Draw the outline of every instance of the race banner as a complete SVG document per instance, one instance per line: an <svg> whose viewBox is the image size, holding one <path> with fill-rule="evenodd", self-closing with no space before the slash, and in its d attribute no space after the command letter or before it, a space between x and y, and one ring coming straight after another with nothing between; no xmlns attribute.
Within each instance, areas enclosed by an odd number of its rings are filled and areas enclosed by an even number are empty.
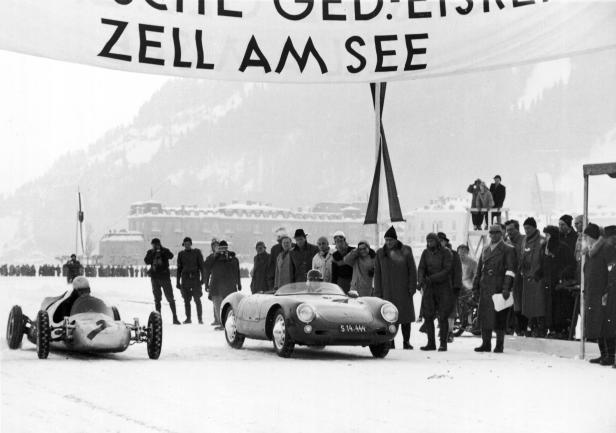
<svg viewBox="0 0 616 433"><path fill-rule="evenodd" d="M616 48L616 1L522 0L156 0L1 0L0 5L0 49L71 62L134 72L223 80L308 83L329 82L373 82L425 78L519 65Z"/></svg>

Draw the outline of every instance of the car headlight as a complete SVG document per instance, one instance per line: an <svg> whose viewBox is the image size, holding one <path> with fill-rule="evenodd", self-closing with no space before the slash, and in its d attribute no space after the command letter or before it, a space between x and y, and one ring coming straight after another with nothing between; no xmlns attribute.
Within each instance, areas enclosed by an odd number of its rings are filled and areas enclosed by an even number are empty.
<svg viewBox="0 0 616 433"><path fill-rule="evenodd" d="M384 304L381 308L381 314L384 320L388 322L393 323L397 322L398 318L398 311L396 307L392 304L390 303L386 303L388 304Z"/></svg>
<svg viewBox="0 0 616 433"><path fill-rule="evenodd" d="M313 307L308 304L304 303L298 306L296 310L297 316L299 320L305 323L309 323L313 321L316 316L316 313Z"/></svg>

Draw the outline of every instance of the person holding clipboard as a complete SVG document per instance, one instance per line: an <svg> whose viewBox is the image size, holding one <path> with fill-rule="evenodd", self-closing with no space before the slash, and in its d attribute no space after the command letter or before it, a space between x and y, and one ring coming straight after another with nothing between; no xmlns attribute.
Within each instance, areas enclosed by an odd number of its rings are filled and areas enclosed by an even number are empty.
<svg viewBox="0 0 616 433"><path fill-rule="evenodd" d="M500 225L492 225L489 230L490 244L484 248L479 260L475 277L473 283L473 296L479 300L479 324L481 328L482 345L474 349L477 352L491 352L492 331L496 331L496 344L493 353L502 353L504 349L504 339L509 312L513 302L511 291L515 275L515 252L513 247L506 244L503 240L503 233Z"/></svg>

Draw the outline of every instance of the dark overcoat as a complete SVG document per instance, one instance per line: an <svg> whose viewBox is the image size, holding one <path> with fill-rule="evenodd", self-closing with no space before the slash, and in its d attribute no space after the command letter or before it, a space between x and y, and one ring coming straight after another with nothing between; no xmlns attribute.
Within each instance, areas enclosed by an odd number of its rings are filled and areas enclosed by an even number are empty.
<svg viewBox="0 0 616 433"><path fill-rule="evenodd" d="M473 286L474 291L479 293L479 322L482 329L495 329L495 318L496 314L492 297L495 294L502 293L504 289L511 290L515 275L515 252L513 247L501 241L493 250L488 246L484 248L478 262L477 270Z"/></svg>
<svg viewBox="0 0 616 433"><path fill-rule="evenodd" d="M607 291L608 295L607 300L607 304L604 311L604 326L603 328L604 336L608 338L616 338L616 248L611 247L611 253L609 254L608 265L608 287Z"/></svg>
<svg viewBox="0 0 616 433"><path fill-rule="evenodd" d="M585 332L585 337L589 339L595 339L603 336L602 330L606 308L602 307L602 297L608 293L608 264L610 260L608 247L603 240L599 240L590 250L587 254L584 269L584 299L585 321L586 325Z"/></svg>
<svg viewBox="0 0 616 433"><path fill-rule="evenodd" d="M546 307L545 290L543 282L540 276L541 264L542 245L543 237L542 238L537 230L532 236L527 236L524 240L522 246L522 251L520 259L520 272L523 279L522 304L522 314L528 318L544 317L546 312Z"/></svg>
<svg viewBox="0 0 616 433"><path fill-rule="evenodd" d="M516 276L514 279L512 293L514 300L514 311L520 312L522 307L523 279L519 271L520 264L520 260L522 253L522 247L524 242L525 236L520 234L514 239L510 238L509 241L511 245L514 249L515 257L515 262Z"/></svg>
<svg viewBox="0 0 616 433"><path fill-rule="evenodd" d="M209 274L209 289L211 296L219 296L223 298L236 291L241 290L241 284L239 262L234 252L218 252L209 256L206 260L205 267L207 274Z"/></svg>
<svg viewBox="0 0 616 433"><path fill-rule="evenodd" d="M442 318L446 318L453 310L455 298L452 285L453 275L453 254L449 249L438 247L433 251L426 249L422 252L418 269L418 282L424 286L421 307L421 315L427 319L433 318L437 315Z"/></svg>
<svg viewBox="0 0 616 433"><path fill-rule="evenodd" d="M263 252L254 256L253 267L251 274L251 292L256 293L261 291L265 291L269 290L269 284L268 280L269 276L269 268L271 260L270 256L267 252Z"/></svg>
<svg viewBox="0 0 616 433"><path fill-rule="evenodd" d="M399 323L410 323L415 321L415 314L413 298L417 288L417 272L411 247L404 245L398 241L394 248L390 249L385 246L379 249L376 254L374 280L374 295L391 302L396 306L399 312Z"/></svg>
<svg viewBox="0 0 616 433"><path fill-rule="evenodd" d="M291 261L293 282L305 282L307 279L307 273L312 269L312 259L318 252L318 247L307 242L306 242L303 249L296 245L290 252L290 257Z"/></svg>

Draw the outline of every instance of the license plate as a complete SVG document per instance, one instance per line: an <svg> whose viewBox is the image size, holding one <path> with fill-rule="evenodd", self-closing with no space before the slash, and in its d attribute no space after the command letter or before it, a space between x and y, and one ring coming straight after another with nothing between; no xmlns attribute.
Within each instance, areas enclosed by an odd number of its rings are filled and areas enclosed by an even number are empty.
<svg viewBox="0 0 616 433"><path fill-rule="evenodd" d="M340 325L340 332L343 333L365 333L367 328L363 325L345 324L344 325Z"/></svg>

